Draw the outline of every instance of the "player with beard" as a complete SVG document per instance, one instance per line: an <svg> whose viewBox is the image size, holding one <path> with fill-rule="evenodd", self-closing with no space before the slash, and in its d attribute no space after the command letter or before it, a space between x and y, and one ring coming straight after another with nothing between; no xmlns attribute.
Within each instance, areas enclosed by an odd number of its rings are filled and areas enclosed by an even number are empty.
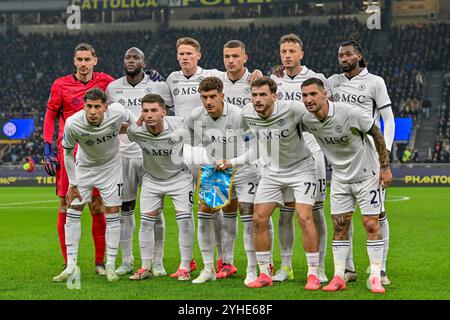
<svg viewBox="0 0 450 320"><path fill-rule="evenodd" d="M383 119L384 125L384 137L387 150L391 153L395 130L395 123L390 101L385 82L382 78L369 72L367 69L361 46L358 42L351 40L342 43L339 48L338 56L338 60L343 73L332 75L328 80L333 96L334 101L339 102L344 102L354 107L355 112L360 112L370 115L375 121L378 127L380 127L380 115ZM383 209L379 217L381 229L381 233L384 244L381 272L381 280L383 285L389 285L390 281L387 276L386 263L389 245L389 224L387 218L386 211ZM351 248L347 259L345 281L356 281L356 274L353 259L352 241L353 235L353 223L351 223L349 235ZM383 189L384 198L385 193Z"/></svg>
<svg viewBox="0 0 450 320"><path fill-rule="evenodd" d="M120 134L120 150L124 175L123 178L123 202L121 208L121 238L120 242L122 250L122 263L116 271L117 275L122 276L133 271L132 241L135 228L135 218L134 213L136 202L138 187L142 182L142 178L145 172L143 164L143 158L142 151L138 144L129 140L127 134ZM124 58L124 70L126 75L114 81L109 84L106 91L108 99L108 104L115 103L120 103L128 110L130 110L138 119L141 114L141 99L148 93L158 94L163 97L167 106L173 107L170 91L166 83L162 81L158 82L152 81L149 75L144 72L145 64L145 57L143 52L139 48L133 47L126 51ZM155 218L155 247L153 253L151 271L154 276L161 276L167 274L163 265L164 238L165 232L165 222L163 213L161 211Z"/></svg>

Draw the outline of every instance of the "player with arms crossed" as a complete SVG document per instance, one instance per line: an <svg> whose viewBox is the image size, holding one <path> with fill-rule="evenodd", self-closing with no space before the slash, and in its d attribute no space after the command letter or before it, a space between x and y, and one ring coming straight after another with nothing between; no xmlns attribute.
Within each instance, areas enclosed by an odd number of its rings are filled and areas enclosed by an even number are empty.
<svg viewBox="0 0 450 320"><path fill-rule="evenodd" d="M154 257L155 243L155 228L156 218L162 210L164 198L168 194L172 199L176 212L176 219L179 231L179 245L181 260L177 273L178 280L185 281L190 279L190 263L193 259L194 227L192 210L193 200L193 185L192 176L188 168L182 161L183 135L182 130L182 118L178 117L166 116L166 103L160 95L154 94L147 94L141 99L143 125L131 125L126 132L130 140L137 143L142 150L145 172L143 176L140 201L141 215L141 223L139 233L139 240L141 253L142 267L135 274L130 277L131 280L141 280L152 276L151 268Z"/></svg>
<svg viewBox="0 0 450 320"><path fill-rule="evenodd" d="M285 72L280 76L274 75L270 76L277 84L278 91L277 96L279 100L296 101L301 101L301 96L300 87L303 82L312 77L317 77L322 79L326 83L325 77L321 74L313 71L301 64L304 54L302 41L296 34L288 34L280 37L280 58ZM323 202L326 198L326 170L325 161L323 153L314 137L309 132L303 132L303 137L305 141L307 148L311 151L316 164L317 176L317 187L316 202L313 208L313 215L317 230L319 234L320 244L319 280L322 282L328 282L325 272L325 259L327 244L327 227L324 212L324 206ZM293 221L294 212L293 208L281 207L278 225L278 233L282 260L281 267L276 273L273 278L274 281L283 281L288 279L292 280L294 275L292 269L292 252L294 244L295 232Z"/></svg>
<svg viewBox="0 0 450 320"><path fill-rule="evenodd" d="M267 76L252 82L252 103L246 105L241 113L245 123L258 140L258 146L267 155L263 169L261 178L256 195L253 219L253 236L256 255L261 275L254 281L246 285L251 288L258 288L272 285L271 247L269 233L267 228L269 219L277 205L282 205L296 208L303 235L303 246L306 253L308 268L306 290L320 290L319 271L319 238L313 218L312 208L315 202L317 186L316 167L310 151L305 147L299 128L299 123L306 110L301 103L293 101L277 101L277 84Z"/></svg>
<svg viewBox="0 0 450 320"><path fill-rule="evenodd" d="M143 158L142 151L138 144L131 142L128 138L126 134L120 134L120 154L122 159L124 183L123 190L123 202L121 208L121 235L122 263L115 272L120 276L133 272L132 240L135 228L135 220L134 213L137 195L138 187L141 184L144 173ZM108 99L108 103L119 103L132 112L138 119L141 114L141 98L148 93L160 94L169 106L173 105L167 84L163 81L155 82L144 72L145 64L145 57L143 52L139 48L133 47L126 51L124 58L124 69L126 75L110 83L107 88L106 92ZM163 265L163 258L165 225L164 216L162 212L156 216L155 229L155 244L151 270L154 276L161 276L167 274Z"/></svg>
<svg viewBox="0 0 450 320"><path fill-rule="evenodd" d="M105 90L108 84L115 79L107 74L93 71L97 61L96 51L92 45L85 43L81 43L74 49L74 64L76 68L76 72L72 74L56 79L51 88L50 96L47 105L43 129L44 133L44 152L45 170L51 176L56 176L57 194L60 200L58 211L58 221L57 226L61 249L66 264L67 266L67 249L65 243L65 230L67 206L65 199L68 190L69 184L64 162L64 150L61 145L65 122L70 116L83 109L83 96L89 89L97 87ZM95 271L100 275L105 275L104 263L105 249L105 231L106 225L102 201L97 190L94 188L92 200L88 205L92 216L92 233L95 249ZM56 156L52 149L53 138L56 122L59 115L59 131L57 141L57 151Z"/></svg>
<svg viewBox="0 0 450 320"><path fill-rule="evenodd" d="M387 150L391 152L395 131L395 123L390 101L384 79L368 72L361 47L358 42L351 40L341 44L339 48L338 60L343 73L333 75L328 79L333 95L333 100L339 102L344 102L354 107L352 112L360 112L372 116L377 126L380 127L380 115L383 119L384 123L384 137ZM383 285L389 285L390 281L386 272L386 264L389 245L389 224L387 218L386 212L384 209L379 216L381 229L381 233L384 243L383 255L381 271L381 277ZM353 260L352 240L353 238L353 223L351 223L349 235L350 241L350 253L346 265L346 270L345 281L356 281L356 273ZM386 195L382 187L383 199Z"/></svg>
<svg viewBox="0 0 450 320"><path fill-rule="evenodd" d="M83 97L84 105L83 109L67 119L62 144L64 151L64 158L69 184L66 200L68 206L66 223L65 227L68 262L66 269L59 275L55 277L53 281L65 281L77 270L77 259L79 243L81 235L81 217L85 202L92 202L92 188L98 188L105 207L106 229L105 235L107 256L106 273L108 281L114 281L119 280L119 276L115 273L115 264L120 238L120 207L122 203L123 179L121 159L119 153L119 133L122 123L126 122L130 123L136 121L133 115L120 104L113 104L109 106L105 103L107 99L105 92L97 88L92 88ZM73 150L78 143L79 149L76 162L74 157Z"/></svg>
<svg viewBox="0 0 450 320"><path fill-rule="evenodd" d="M348 235L351 219L357 203L360 207L363 223L367 233L367 248L370 264L370 273L369 282L371 291L375 293L384 293L380 274L383 251L383 245L378 217L383 208L383 199L381 193L381 188L387 188L392 180L387 149L381 132L370 115L363 113L354 112L354 107L344 103L327 101L323 83L319 78L311 78L302 83L303 100L307 109L310 113L303 116L302 123L302 128L315 136L333 169L331 185L331 212L334 228L333 242L332 242L335 272L334 278L327 286L323 287L323 291L336 291L346 289L345 276L345 265L350 249L350 241ZM367 136L372 136L375 143L375 148Z"/></svg>
<svg viewBox="0 0 450 320"><path fill-rule="evenodd" d="M259 179L257 168L254 164L244 164L245 152L244 131L240 108L224 101L223 84L218 77L208 77L200 82L199 90L203 106L194 109L191 114L184 121L185 127L194 135L194 139L199 141L206 147L208 156L216 165L216 169L224 170L230 168L235 168L236 170L233 182L231 202L228 206L223 208L224 221L223 246L223 265L221 270L217 270L217 274L214 273L213 240L214 236L213 232L212 217L217 211L200 202L198 213L198 239L204 263L204 268L193 283L202 283L220 278L226 278L238 272L234 264L234 242L236 238L237 225L227 221L237 216L238 207L244 226L244 246L248 260L247 275L244 282L246 285L256 279L256 259L251 232L251 228L254 198Z"/></svg>

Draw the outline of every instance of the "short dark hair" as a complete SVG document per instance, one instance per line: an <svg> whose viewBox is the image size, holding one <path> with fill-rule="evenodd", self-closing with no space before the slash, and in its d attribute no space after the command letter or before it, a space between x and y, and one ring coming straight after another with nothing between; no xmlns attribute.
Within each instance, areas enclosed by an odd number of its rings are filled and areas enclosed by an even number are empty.
<svg viewBox="0 0 450 320"><path fill-rule="evenodd" d="M164 110L165 108L165 101L160 95L156 94L146 94L141 100L141 105L142 107L144 103L158 103Z"/></svg>
<svg viewBox="0 0 450 320"><path fill-rule="evenodd" d="M256 87L261 87L265 85L268 85L271 93L273 93L272 94L277 92L277 85L275 81L266 76L264 76L256 80L251 83L251 88Z"/></svg>
<svg viewBox="0 0 450 320"><path fill-rule="evenodd" d="M92 88L87 91L83 97L83 101L85 102L88 100L101 100L102 103L106 103L107 99L107 96L105 92L99 88Z"/></svg>
<svg viewBox="0 0 450 320"><path fill-rule="evenodd" d="M78 51L90 51L93 56L96 56L96 52L94 47L91 45L87 43L81 43L77 45L74 50L74 57Z"/></svg>
<svg viewBox="0 0 450 320"><path fill-rule="evenodd" d="M345 41L340 44L340 47L348 46L352 46L354 49L356 51L362 55L362 58L359 63L359 67L366 67L366 63L363 55L363 51L362 47L357 41L353 40L347 40L349 41Z"/></svg>
<svg viewBox="0 0 450 320"><path fill-rule="evenodd" d="M223 91L223 83L219 78L215 77L207 77L201 81L198 88L199 92L209 91L212 90L216 90L220 93L224 92Z"/></svg>
<svg viewBox="0 0 450 320"><path fill-rule="evenodd" d="M303 43L299 36L296 35L296 34L290 33L292 34L288 34L281 37L279 43L280 45L284 43L291 42L298 43L301 48L303 49Z"/></svg>
<svg viewBox="0 0 450 320"><path fill-rule="evenodd" d="M242 41L238 40L231 40L226 43L225 42L224 48L241 48L245 53L245 45Z"/></svg>
<svg viewBox="0 0 450 320"><path fill-rule="evenodd" d="M319 87L323 89L324 89L324 85L323 81L318 78L311 77L313 78L309 78L306 80L301 84L301 88L305 87L306 86L315 84Z"/></svg>

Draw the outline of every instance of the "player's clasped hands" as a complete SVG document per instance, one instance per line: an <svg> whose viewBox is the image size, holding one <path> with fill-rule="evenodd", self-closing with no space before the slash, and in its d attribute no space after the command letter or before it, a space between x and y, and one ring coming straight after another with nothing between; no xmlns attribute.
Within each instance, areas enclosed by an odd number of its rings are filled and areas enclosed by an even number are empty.
<svg viewBox="0 0 450 320"><path fill-rule="evenodd" d="M232 168L232 164L227 160L218 160L220 161L216 161L215 166L215 170L218 171L225 171L227 169Z"/></svg>

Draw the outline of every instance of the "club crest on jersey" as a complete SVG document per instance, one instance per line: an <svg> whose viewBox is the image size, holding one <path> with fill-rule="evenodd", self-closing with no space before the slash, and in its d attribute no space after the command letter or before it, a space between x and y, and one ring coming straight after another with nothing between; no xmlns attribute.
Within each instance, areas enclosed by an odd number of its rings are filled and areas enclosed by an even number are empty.
<svg viewBox="0 0 450 320"><path fill-rule="evenodd" d="M143 148L143 152L147 155L151 154L150 153L150 152L147 148Z"/></svg>
<svg viewBox="0 0 450 320"><path fill-rule="evenodd" d="M175 95L178 95L180 92L181 91L177 88L176 87L173 91L174 96Z"/></svg>
<svg viewBox="0 0 450 320"><path fill-rule="evenodd" d="M89 136L89 133L83 133L82 132L81 137L85 137Z"/></svg>
<svg viewBox="0 0 450 320"><path fill-rule="evenodd" d="M91 146L95 143L94 142L93 140L88 140L84 143L86 143L86 145Z"/></svg>
<svg viewBox="0 0 450 320"><path fill-rule="evenodd" d="M251 87L247 87L245 88L244 89L244 93L246 94L250 94L251 92Z"/></svg>
<svg viewBox="0 0 450 320"><path fill-rule="evenodd" d="M113 129L117 128L117 124L115 123L111 123L110 127Z"/></svg>
<svg viewBox="0 0 450 320"><path fill-rule="evenodd" d="M341 126L337 125L339 126L336 126L335 130L339 133L342 133L343 130Z"/></svg>
<svg viewBox="0 0 450 320"><path fill-rule="evenodd" d="M358 86L358 90L363 91L367 90L366 89L366 85L364 84L360 84L362 85Z"/></svg>
<svg viewBox="0 0 450 320"><path fill-rule="evenodd" d="M279 125L282 126L285 124L285 120L284 119L280 119L278 122Z"/></svg>
<svg viewBox="0 0 450 320"><path fill-rule="evenodd" d="M227 126L226 124L226 129L229 130L233 129L232 125L228 124Z"/></svg>
<svg viewBox="0 0 450 320"><path fill-rule="evenodd" d="M339 83L335 83L333 86L335 88L337 88L341 85Z"/></svg>
<svg viewBox="0 0 450 320"><path fill-rule="evenodd" d="M79 99L76 97L72 99L72 105L79 105L80 103L80 99Z"/></svg>
<svg viewBox="0 0 450 320"><path fill-rule="evenodd" d="M171 145L175 144L176 142L173 138L169 138L168 140L168 144Z"/></svg>
<svg viewBox="0 0 450 320"><path fill-rule="evenodd" d="M278 100L282 100L283 98L283 93L282 92L278 92L277 94L277 98Z"/></svg>
<svg viewBox="0 0 450 320"><path fill-rule="evenodd" d="M334 93L333 98L335 102L339 102L340 100L340 95L339 94L335 94Z"/></svg>
<svg viewBox="0 0 450 320"><path fill-rule="evenodd" d="M149 94L152 93L152 89L150 88L146 88L145 91L145 93Z"/></svg>
<svg viewBox="0 0 450 320"><path fill-rule="evenodd" d="M126 101L124 99L120 99L119 101L118 99L118 103L119 103L124 106L126 105Z"/></svg>
<svg viewBox="0 0 450 320"><path fill-rule="evenodd" d="M203 78L205 77L200 76L202 77L198 77L198 81L200 82L205 79Z"/></svg>

